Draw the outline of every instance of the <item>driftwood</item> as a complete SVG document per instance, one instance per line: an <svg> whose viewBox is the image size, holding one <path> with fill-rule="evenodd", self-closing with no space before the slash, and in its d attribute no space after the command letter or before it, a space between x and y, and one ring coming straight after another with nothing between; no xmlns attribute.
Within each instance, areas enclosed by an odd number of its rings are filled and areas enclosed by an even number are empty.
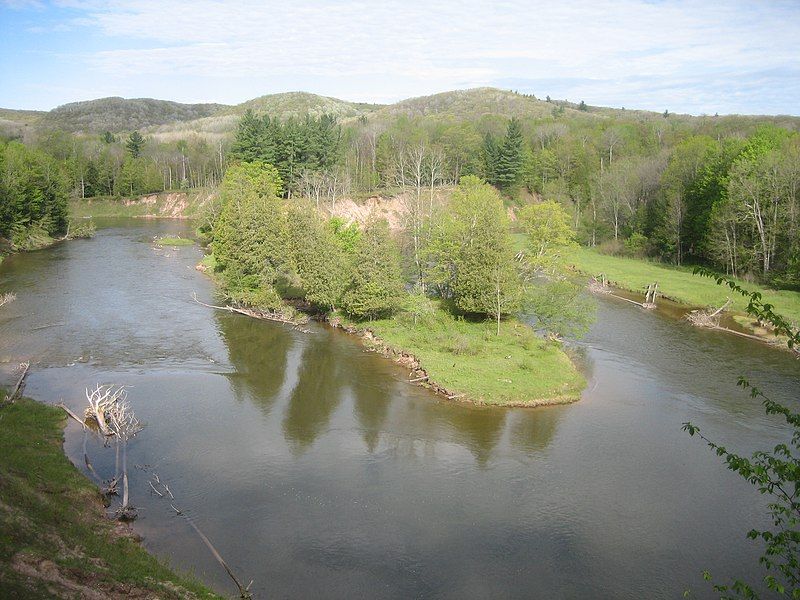
<svg viewBox="0 0 800 600"><path fill-rule="evenodd" d="M708 308L704 310L693 310L686 315L686 319L695 326L709 328L719 328L721 316L724 311L732 302L728 297L726 301L723 305L716 309Z"/></svg>
<svg viewBox="0 0 800 600"><path fill-rule="evenodd" d="M20 363L21 374L10 394L6 396L2 404L12 404L21 394L25 384L25 380L28 374L30 366L29 362Z"/></svg>
<svg viewBox="0 0 800 600"><path fill-rule="evenodd" d="M304 333L311 333L311 330L302 327L303 322L297 321L276 313L236 306L223 306L211 305L203 302L198 299L196 293L193 293L192 296L195 302L205 307L220 310L241 314L252 318L264 320L269 320L290 325L295 329Z"/></svg>
<svg viewBox="0 0 800 600"><path fill-rule="evenodd" d="M171 502L169 502L170 507L175 512L177 516L183 517L190 526L197 534L217 561L223 568L238 588L240 599L252 600L252 595L249 590L253 583L253 579L246 587L242 584L209 539L195 523L190 516ZM175 499L167 484L160 479L157 474L153 473L153 479L149 481L150 486L159 497L164 498L165 494L161 492L157 489L156 485L161 486L174 502Z"/></svg>
<svg viewBox="0 0 800 600"><path fill-rule="evenodd" d="M609 286L606 278L604 274L599 274L597 277L593 277L589 280L588 289L591 293L602 294L610 294L611 290Z"/></svg>
<svg viewBox="0 0 800 600"><path fill-rule="evenodd" d="M62 402L58 402L55 406L63 409L67 414L70 417L80 424L82 427L86 428L86 422L82 419Z"/></svg>
<svg viewBox="0 0 800 600"><path fill-rule="evenodd" d="M12 292L7 292L9 293L0 294L0 307L4 305L12 302L16 299L16 295Z"/></svg>

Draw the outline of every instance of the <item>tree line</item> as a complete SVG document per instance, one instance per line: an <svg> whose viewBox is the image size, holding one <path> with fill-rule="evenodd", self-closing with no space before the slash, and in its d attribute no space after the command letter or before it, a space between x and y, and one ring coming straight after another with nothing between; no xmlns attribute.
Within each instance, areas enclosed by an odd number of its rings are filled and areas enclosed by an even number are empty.
<svg viewBox="0 0 800 600"><path fill-rule="evenodd" d="M587 110L567 111L557 104L551 114L508 119L498 114L479 114L469 117L439 115L363 117L341 123L328 116L284 120L248 111L243 115L234 134L211 141L196 134L168 142L134 132L124 135L81 136L55 131L37 133L27 145L50 155L63 166L72 197L131 196L163 190L219 185L230 161L261 161L275 166L281 179L283 196L309 198L316 207L334 208L340 198L405 192L414 205L413 241L419 246L421 205L439 188L455 186L468 174L495 185L508 205L555 200L569 213L579 242L613 253L658 259L675 264L705 264L734 275L786 286L800 285L800 245L797 233L800 139L791 122L743 117L684 117L619 111L598 116Z"/></svg>
<svg viewBox="0 0 800 600"><path fill-rule="evenodd" d="M432 299L453 313L470 318L493 318L499 326L501 319L528 308L537 314L541 329L556 335L578 332L589 324L587 304L576 297L581 289L561 275L559 254L575 240L568 214L556 203L533 204L521 214L530 250L528 260L522 260L514 245L503 201L496 188L474 176L464 176L453 192L446 209L426 214L420 244L416 248L399 243L384 220L372 220L360 226L324 216L308 199L284 199L283 182L276 167L260 161L239 163L228 168L208 234L217 272L230 299L242 305L278 312L286 312L286 299L302 300L320 313L341 312L356 320L384 318L403 310L417 317L431 310ZM533 281L541 274L549 275L547 280Z"/></svg>

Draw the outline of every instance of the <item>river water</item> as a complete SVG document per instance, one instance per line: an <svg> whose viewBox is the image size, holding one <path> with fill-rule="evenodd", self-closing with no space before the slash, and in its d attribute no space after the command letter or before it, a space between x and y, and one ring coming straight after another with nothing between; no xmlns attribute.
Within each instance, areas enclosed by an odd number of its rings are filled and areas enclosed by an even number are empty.
<svg viewBox="0 0 800 600"><path fill-rule="evenodd" d="M765 525L763 498L729 471L698 441L680 430L689 419L719 441L746 453L784 440L787 430L734 385L739 375L746 375L780 401L793 402L800 387L800 362L786 353L721 333L696 330L665 313L646 312L620 300L600 299L597 323L578 346L590 382L580 402L567 406L533 409L487 409L450 403L406 382L407 373L340 332L316 325L310 334L200 306L191 299L214 302L213 284L193 267L202 255L197 247L154 249L152 236L190 231L184 222L108 221L93 240L64 243L47 250L10 257L0 267L0 291L16 291L17 301L0 309L0 379L12 380L12 367L24 359L33 361L26 394L83 410L85 387L100 383L125 384L137 416L148 425L130 445L129 462L149 469L131 469L132 499L141 512L135 526L150 550L230 596L236 589L193 531L146 483L153 471L170 484L176 502L208 536L241 580L252 580L257 597L302 598L643 598L712 597L700 574L706 568L720 578L735 575L757 579L759 547L744 536L751 527ZM73 422L66 429L65 452L82 469L82 432ZM108 475L113 469L113 452L92 441L88 449L97 470Z"/></svg>

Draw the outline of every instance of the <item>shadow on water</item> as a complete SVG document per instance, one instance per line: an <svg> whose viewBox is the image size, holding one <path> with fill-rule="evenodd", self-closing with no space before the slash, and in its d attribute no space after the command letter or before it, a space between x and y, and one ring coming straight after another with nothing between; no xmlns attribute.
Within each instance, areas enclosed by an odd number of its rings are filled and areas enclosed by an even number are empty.
<svg viewBox="0 0 800 600"><path fill-rule="evenodd" d="M228 377L236 398L241 402L249 399L266 414L270 412L286 380L289 356L294 344L293 334L280 326L230 313L217 311L215 315L220 333L227 349L228 359L235 369Z"/></svg>
<svg viewBox="0 0 800 600"><path fill-rule="evenodd" d="M283 430L287 441L295 454L302 454L328 426L331 416L341 402L346 372L338 355L332 351L326 331L307 335L301 358L297 382L291 392L289 402L283 421Z"/></svg>

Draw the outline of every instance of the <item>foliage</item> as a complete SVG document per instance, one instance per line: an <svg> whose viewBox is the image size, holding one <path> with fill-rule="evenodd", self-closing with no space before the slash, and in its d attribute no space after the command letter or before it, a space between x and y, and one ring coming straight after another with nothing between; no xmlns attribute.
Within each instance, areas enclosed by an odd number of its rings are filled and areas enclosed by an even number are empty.
<svg viewBox="0 0 800 600"><path fill-rule="evenodd" d="M138 131L134 130L129 136L128 140L126 143L126 149L134 159L139 158L145 143L144 139Z"/></svg>
<svg viewBox="0 0 800 600"><path fill-rule="evenodd" d="M323 171L331 169L337 162L341 139L341 128L334 117L323 115L317 118L308 116L300 121L293 119L282 122L267 115L261 117L248 110L241 118L231 150L231 157L245 161L263 161L275 166L286 186L286 192L290 193L296 189L301 174L307 171Z"/></svg>
<svg viewBox="0 0 800 600"><path fill-rule="evenodd" d="M465 313L480 314L492 317L498 321L503 316L514 312L519 309L521 298L521 284L517 273L508 221L502 201L494 188L474 176L465 176L453 194L448 212L434 234L434 241L431 246L432 259L437 266L433 271L431 279L443 297L452 299L456 308Z"/></svg>
<svg viewBox="0 0 800 600"><path fill-rule="evenodd" d="M355 247L344 244L336 234L336 229L328 224L313 208L310 203L300 203L291 204L287 209L287 231L293 268L299 279L299 284L307 301L326 310L335 311L341 301L348 279Z"/></svg>
<svg viewBox="0 0 800 600"><path fill-rule="evenodd" d="M352 275L344 294L342 302L343 308L348 315L357 319L373 319L391 315L399 308L403 292L403 285L399 254L391 238L387 223L381 220L368 223L364 229L357 245Z"/></svg>
<svg viewBox="0 0 800 600"><path fill-rule="evenodd" d="M578 338L586 334L594 320L596 305L587 294L583 286L562 278L558 278L539 282L528 287L528 291L525 297L525 311L534 315L536 319L536 327L557 338L566 337Z"/></svg>
<svg viewBox="0 0 800 600"><path fill-rule="evenodd" d="M241 299L248 298L247 303L256 306L252 299L262 297L249 295L252 291L269 288L275 284L279 276L285 269L285 254L286 240L284 215L281 202L276 193L280 188L280 180L276 170L270 165L243 163L228 170L221 190L222 208L214 229L212 248L228 289ZM272 296L264 296L273 307Z"/></svg>
<svg viewBox="0 0 800 600"><path fill-rule="evenodd" d="M576 235L570 223L570 216L560 204L553 201L528 205L521 210L518 217L519 223L526 235L529 252L528 261L536 270L547 273L551 273L560 270L564 251L576 245L575 239Z"/></svg>
<svg viewBox="0 0 800 600"><path fill-rule="evenodd" d="M67 224L67 180L61 165L54 159L43 152L25 146L17 142L11 142L5 145L0 142L0 237L13 237L15 244L24 247L31 247L30 240L39 238L44 239L64 232Z"/></svg>
<svg viewBox="0 0 800 600"><path fill-rule="evenodd" d="M757 488L761 494L771 498L767 508L774 527L765 530L753 529L746 535L753 540L762 540L765 551L759 560L766 572L762 583L779 597L800 598L800 479L800 415L770 398L744 378L740 378L738 384L745 389L749 389L751 398L760 399L767 414L781 418L792 430L790 441L775 446L772 450L756 452L749 458L739 455L707 437L695 424L685 422L682 428L692 436L697 435L726 463L727 468L739 475ZM696 273L715 279L718 285L726 285L733 291L748 299L747 311L750 316L772 325L775 330L786 336L789 349L800 344L800 331L773 310L774 306L763 301L760 292L750 292L728 277L720 276L707 269L697 268ZM722 598L760 598L760 592L742 579L736 579L732 583L713 585ZM705 573L706 578L711 581L711 574Z"/></svg>

